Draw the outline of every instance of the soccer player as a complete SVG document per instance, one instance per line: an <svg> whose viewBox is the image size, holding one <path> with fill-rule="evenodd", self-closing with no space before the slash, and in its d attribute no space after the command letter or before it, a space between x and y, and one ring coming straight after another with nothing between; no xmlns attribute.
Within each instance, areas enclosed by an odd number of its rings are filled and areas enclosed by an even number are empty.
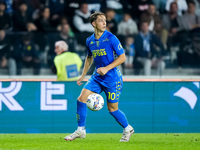
<svg viewBox="0 0 200 150"><path fill-rule="evenodd" d="M135 132L131 125L129 125L127 119L125 115L118 107L118 103L123 84L122 75L117 67L125 61L126 57L123 49L119 41L116 36L106 30L106 17L104 13L100 12L94 12L90 17L90 22L94 28L94 34L87 38L86 43L88 51L84 67L82 74L77 81L77 85L81 85L84 78L87 72L94 60L96 68L93 74L86 84L82 90L80 95L77 101L77 112L78 129L73 133L65 137L65 140L73 140L77 138L86 138L86 132L85 128L86 120L87 109L86 102L88 96L93 93L100 93L104 91L107 97L107 105L109 112L123 128L123 134L120 142L128 142L131 135Z"/></svg>

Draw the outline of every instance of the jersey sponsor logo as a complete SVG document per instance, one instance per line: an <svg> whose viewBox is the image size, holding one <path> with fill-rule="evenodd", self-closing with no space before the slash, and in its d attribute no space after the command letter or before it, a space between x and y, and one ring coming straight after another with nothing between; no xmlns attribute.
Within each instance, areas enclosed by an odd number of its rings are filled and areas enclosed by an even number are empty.
<svg viewBox="0 0 200 150"><path fill-rule="evenodd" d="M122 48L121 42L118 46L118 49L121 50Z"/></svg>
<svg viewBox="0 0 200 150"><path fill-rule="evenodd" d="M107 38L102 41L104 42L109 41L109 39Z"/></svg>
<svg viewBox="0 0 200 150"><path fill-rule="evenodd" d="M98 46L99 48L100 41L96 41L97 48Z"/></svg>
<svg viewBox="0 0 200 150"><path fill-rule="evenodd" d="M105 52L105 48L103 49L93 50L92 53L94 58L96 58L98 56L102 56L107 55L106 50Z"/></svg>

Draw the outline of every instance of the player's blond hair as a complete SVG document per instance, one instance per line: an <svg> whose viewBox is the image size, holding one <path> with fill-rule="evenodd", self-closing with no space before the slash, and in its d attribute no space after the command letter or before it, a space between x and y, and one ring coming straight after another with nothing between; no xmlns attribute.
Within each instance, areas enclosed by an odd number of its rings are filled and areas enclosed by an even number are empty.
<svg viewBox="0 0 200 150"><path fill-rule="evenodd" d="M55 46L59 46L60 49L61 47L64 51L68 51L68 46L66 42L64 41L57 41L55 44Z"/></svg>

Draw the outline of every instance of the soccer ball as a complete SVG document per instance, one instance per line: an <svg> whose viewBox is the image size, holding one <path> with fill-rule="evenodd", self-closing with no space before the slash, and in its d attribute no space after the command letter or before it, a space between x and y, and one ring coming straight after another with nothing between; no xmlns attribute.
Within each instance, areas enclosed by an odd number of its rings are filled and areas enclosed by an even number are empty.
<svg viewBox="0 0 200 150"><path fill-rule="evenodd" d="M94 93L92 94L90 94L87 99L86 103L88 108L93 111L97 111L103 108L104 104L104 99L103 98L100 94Z"/></svg>

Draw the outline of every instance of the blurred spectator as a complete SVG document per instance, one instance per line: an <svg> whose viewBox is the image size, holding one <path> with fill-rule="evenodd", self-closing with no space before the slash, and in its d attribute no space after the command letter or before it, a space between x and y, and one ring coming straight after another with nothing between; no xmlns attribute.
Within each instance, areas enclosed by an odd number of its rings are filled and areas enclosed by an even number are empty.
<svg viewBox="0 0 200 150"><path fill-rule="evenodd" d="M89 18L91 14L90 13L88 9L88 4L86 3L81 3L79 7L80 8L75 11L75 15L73 19L73 24L75 27L76 31L81 32L86 32L93 33L94 31L93 27L92 26L89 21Z"/></svg>
<svg viewBox="0 0 200 150"><path fill-rule="evenodd" d="M165 62L163 61L163 57L165 53L165 50L163 45L159 38L154 34L149 32L148 22L141 22L140 29L141 30L138 36L136 36L135 41L135 51L136 51L134 67L136 69L140 69L140 67L142 66L144 69L144 75L151 75L151 68L157 68L157 75L162 75L163 71L165 67ZM140 64L141 66L139 66L137 65Z"/></svg>
<svg viewBox="0 0 200 150"><path fill-rule="evenodd" d="M6 13L10 15L11 16L13 12L12 3L13 5L13 0L3 0L6 4L7 8L6 6Z"/></svg>
<svg viewBox="0 0 200 150"><path fill-rule="evenodd" d="M19 5L19 9L18 11L14 13L13 17L14 25L14 29L12 30L17 31L33 31L37 30L37 28L32 22L32 18L31 13L30 15L27 11L28 7L26 3L27 2L22 1Z"/></svg>
<svg viewBox="0 0 200 150"><path fill-rule="evenodd" d="M5 13L6 7L6 3L5 2L1 0L0 3L0 29L11 30L12 29L12 25L10 16L9 15Z"/></svg>
<svg viewBox="0 0 200 150"><path fill-rule="evenodd" d="M96 11L102 11L103 12L106 8L106 1L104 0L86 0L86 2L88 5L88 11L89 9L90 13L94 13Z"/></svg>
<svg viewBox="0 0 200 150"><path fill-rule="evenodd" d="M134 20L138 20L140 19L140 15L145 11L148 9L149 4L151 4L154 2L151 0L130 0L129 2L132 7L131 12L133 13L130 13L134 16L132 16Z"/></svg>
<svg viewBox="0 0 200 150"><path fill-rule="evenodd" d="M191 38L191 42L186 45L181 53L179 53L179 58L178 56L179 61L179 65L182 67L184 66L195 67L199 68L200 66L200 36L192 36Z"/></svg>
<svg viewBox="0 0 200 150"><path fill-rule="evenodd" d="M51 13L50 19L52 20L52 26L57 27L59 23L60 19L60 16L64 15L66 11L67 2L70 0L65 1L67 0L41 0L39 1L43 4L43 8L44 6L49 8Z"/></svg>
<svg viewBox="0 0 200 150"><path fill-rule="evenodd" d="M36 25L39 32L49 32L56 31L56 27L55 29L52 25L52 20L50 18L50 9L47 7L43 7L40 11L40 17L35 21L35 25Z"/></svg>
<svg viewBox="0 0 200 150"><path fill-rule="evenodd" d="M124 46L126 58L125 65L126 68L132 68L133 67L133 63L135 51L134 40L135 39L131 36L127 36L125 39L125 48Z"/></svg>
<svg viewBox="0 0 200 150"><path fill-rule="evenodd" d="M24 2L26 3L28 8L27 11L28 14L32 15L33 19L37 19L39 16L39 10L42 4L41 5L40 0L12 0L13 2L13 4L12 5L15 12L18 11L18 7L19 8L21 3Z"/></svg>
<svg viewBox="0 0 200 150"><path fill-rule="evenodd" d="M185 23L183 23L182 17L178 15L178 6L176 2L172 2L170 6L170 10L168 14L163 15L162 19L163 27L169 32L168 37L167 46L169 50L171 46L172 46L180 44L180 49L182 49L183 48L181 44L183 44L187 36L187 34L184 29L185 29Z"/></svg>
<svg viewBox="0 0 200 150"><path fill-rule="evenodd" d="M198 63L195 64L198 64L198 68L200 64L200 36L196 37L198 36L195 37L194 35L192 42L192 45L195 53L196 53L198 57L195 57L199 59L195 59ZM193 62L195 63L195 61Z"/></svg>
<svg viewBox="0 0 200 150"><path fill-rule="evenodd" d="M149 27L149 31L154 32L160 39L161 37L161 40L165 46L166 46L168 34L167 30L162 28L162 22L161 17L157 11L156 12L156 8L154 4L150 4L148 7L148 10L142 14L140 20L141 22L146 21L148 21Z"/></svg>
<svg viewBox="0 0 200 150"><path fill-rule="evenodd" d="M11 45L9 39L6 35L5 31L4 30L0 30L0 64L1 64L0 68L7 68L8 66L9 75L15 75L16 68L15 63L13 59L13 58L10 57L11 48L10 45Z"/></svg>
<svg viewBox="0 0 200 150"><path fill-rule="evenodd" d="M196 12L195 10L196 15L199 15L200 13L200 0L194 0L196 7Z"/></svg>
<svg viewBox="0 0 200 150"><path fill-rule="evenodd" d="M55 57L54 61L54 65L52 69L53 72L57 74L57 80L60 81L76 81L78 79L80 70L82 65L82 61L80 57L75 53L71 52L68 51L68 45L64 42L66 41L59 41L55 43L55 51L57 56Z"/></svg>
<svg viewBox="0 0 200 150"><path fill-rule="evenodd" d="M174 3L171 3L169 12L168 13L168 14L163 15L163 20L162 20L164 28L168 30L170 33L170 35L173 35L177 33L175 32L181 31L183 28L184 27L183 22L181 16L178 15L178 6L176 2L172 2Z"/></svg>
<svg viewBox="0 0 200 150"><path fill-rule="evenodd" d="M33 13L34 10L39 9L41 5L40 0L12 0L13 2L12 1L13 8L16 12L17 11L21 4L22 2L23 4L23 2L27 4L27 6L29 9L28 8L29 13Z"/></svg>
<svg viewBox="0 0 200 150"><path fill-rule="evenodd" d="M166 5L166 1L168 0L156 0L160 2L159 10L160 14L162 14L166 13L166 8L165 10Z"/></svg>
<svg viewBox="0 0 200 150"><path fill-rule="evenodd" d="M73 18L73 23L72 28L75 33L78 44L83 45L81 46L85 46L85 41L87 37L91 35L94 31L94 29L90 23L89 20L90 15L91 15L88 9L88 4L86 3L80 3L79 7L80 8L75 11L75 16Z"/></svg>
<svg viewBox="0 0 200 150"><path fill-rule="evenodd" d="M186 30L191 30L196 28L200 28L200 16L195 14L196 7L194 1L188 1L188 8L187 12L183 15L183 21L186 25Z"/></svg>
<svg viewBox="0 0 200 150"><path fill-rule="evenodd" d="M62 27L62 25L67 24L69 24L70 27L70 25L67 17L66 16L62 16L60 20L60 22L57 27L57 31L61 31ZM75 36L73 30L72 32L71 26L70 28L69 31L70 29L69 34L72 38L73 37Z"/></svg>
<svg viewBox="0 0 200 150"><path fill-rule="evenodd" d="M53 22L50 18L50 9L47 7L42 7L40 11L40 16L35 22L36 27L37 25L37 32L35 33L35 37L34 41L38 44L41 51L44 51L47 44L47 40L48 40L47 34L50 32L54 32L56 31L56 27L53 27L52 22Z"/></svg>
<svg viewBox="0 0 200 150"><path fill-rule="evenodd" d="M75 15L75 12L79 7L80 0L67 0L66 3L65 15L68 17L70 24L73 22L73 17L70 16L73 16Z"/></svg>
<svg viewBox="0 0 200 150"><path fill-rule="evenodd" d="M123 47L124 47L126 58L125 62L120 66L121 71L125 76L125 68L133 68L133 63L135 52L134 39L132 35L127 35L129 36L125 36L124 39L125 43Z"/></svg>
<svg viewBox="0 0 200 150"><path fill-rule="evenodd" d="M128 13L124 13L124 15L123 19L118 25L118 30L117 34L125 36L137 34L138 32L138 28L136 22L132 19L130 14Z"/></svg>
<svg viewBox="0 0 200 150"><path fill-rule="evenodd" d="M153 0L154 5L156 6L157 10L160 10L160 5L161 1L159 0Z"/></svg>
<svg viewBox="0 0 200 150"><path fill-rule="evenodd" d="M142 20L142 22L146 20L147 22L148 20L149 26L149 31L154 31L157 26L156 25L156 24L161 22L161 18L157 12L156 13L156 8L154 4L150 4L149 6L148 4L148 8L147 11L146 11L142 14L140 18L140 23Z"/></svg>
<svg viewBox="0 0 200 150"><path fill-rule="evenodd" d="M51 66L53 62L53 60L55 56L54 47L54 43L57 41L61 41L59 40L66 42L68 45L70 53L71 52L75 52L75 47L77 43L76 40L71 32L71 30L69 24L62 24L61 27L61 31L58 33L56 34L55 32L52 36L51 34L51 38L49 39L50 49L48 52L48 64Z"/></svg>
<svg viewBox="0 0 200 150"><path fill-rule="evenodd" d="M191 1L193 1L195 3L196 11L195 9L195 14L198 15L200 14L200 0L186 0L187 2L187 3Z"/></svg>
<svg viewBox="0 0 200 150"><path fill-rule="evenodd" d="M50 8L50 11L52 15L52 20L54 20L54 21L59 19L61 15L63 15L65 11L66 4L66 0L48 0L46 4L46 6Z"/></svg>
<svg viewBox="0 0 200 150"><path fill-rule="evenodd" d="M21 70L24 66L27 67L33 67L34 69L34 75L39 75L40 71L41 63L40 65L40 60L39 56L40 54L36 51L34 42L32 40L30 35L28 34L26 35L24 35L22 39L17 41L16 42L14 45L14 50L12 54L12 55L16 62L17 66L17 75L21 75Z"/></svg>
<svg viewBox="0 0 200 150"><path fill-rule="evenodd" d="M154 30L154 34L156 34L161 40L165 48L167 48L168 35L168 31L167 30L163 28L162 23L162 21L158 22L157 21L156 28Z"/></svg>
<svg viewBox="0 0 200 150"><path fill-rule="evenodd" d="M121 21L123 16L124 9L124 5L125 6L129 4L124 0L106 0L107 9L108 8L109 8L115 11L115 18L114 18L117 23Z"/></svg>
<svg viewBox="0 0 200 150"><path fill-rule="evenodd" d="M80 6L84 3L86 3L88 8L87 8L89 13L91 14L92 12L96 11L100 11L104 12L105 8L106 8L106 4L105 0L67 0L66 3L65 16L69 17L68 18L68 22L72 28L74 32L75 31L78 29L75 28L73 22L74 24L74 18L70 16L75 16L77 9L81 10L80 9Z"/></svg>
<svg viewBox="0 0 200 150"><path fill-rule="evenodd" d="M183 15L183 20L186 25L185 29L188 31L189 31L190 36L187 37L187 42L188 43L184 42L183 50L182 51L178 53L178 64L181 68L184 65L189 65L192 67L194 67L200 65L200 52L198 46L197 48L197 44L199 46L198 42L200 42L200 18L199 16L195 14L195 9L196 9L194 1L188 1L188 8L187 12Z"/></svg>
<svg viewBox="0 0 200 150"><path fill-rule="evenodd" d="M61 16L60 23L59 25L66 24L70 23L68 22L68 18L65 16Z"/></svg>
<svg viewBox="0 0 200 150"><path fill-rule="evenodd" d="M186 0L167 0L166 7L166 11L170 11L170 7L171 3L176 2L178 6L177 9L178 7L178 15L180 15L181 16L183 12L187 10L187 4Z"/></svg>
<svg viewBox="0 0 200 150"><path fill-rule="evenodd" d="M115 11L113 9L107 8L106 13L105 11L106 17L106 29L110 32L114 34L118 33L117 32L117 23L114 18L115 18Z"/></svg>

